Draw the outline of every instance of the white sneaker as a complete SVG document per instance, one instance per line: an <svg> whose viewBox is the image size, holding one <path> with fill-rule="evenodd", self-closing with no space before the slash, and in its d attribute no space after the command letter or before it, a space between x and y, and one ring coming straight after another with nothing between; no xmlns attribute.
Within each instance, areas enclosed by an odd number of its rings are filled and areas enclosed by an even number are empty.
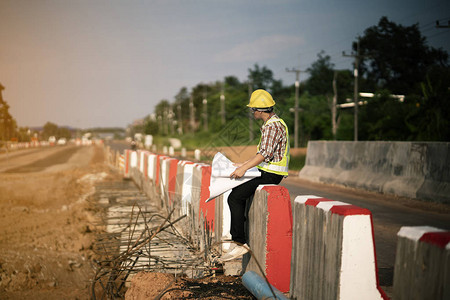
<svg viewBox="0 0 450 300"><path fill-rule="evenodd" d="M221 262L226 262L240 257L249 252L249 248L247 244L245 244L241 246L237 246L218 260Z"/></svg>

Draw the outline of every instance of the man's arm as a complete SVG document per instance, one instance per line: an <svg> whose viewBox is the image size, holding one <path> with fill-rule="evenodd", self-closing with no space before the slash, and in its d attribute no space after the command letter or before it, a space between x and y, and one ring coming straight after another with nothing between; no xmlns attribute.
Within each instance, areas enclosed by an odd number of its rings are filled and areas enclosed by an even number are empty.
<svg viewBox="0 0 450 300"><path fill-rule="evenodd" d="M264 156L258 153L252 158L247 161L237 168L230 176L231 179L236 178L234 179L240 178L244 175L247 170L258 165L262 162L264 161Z"/></svg>

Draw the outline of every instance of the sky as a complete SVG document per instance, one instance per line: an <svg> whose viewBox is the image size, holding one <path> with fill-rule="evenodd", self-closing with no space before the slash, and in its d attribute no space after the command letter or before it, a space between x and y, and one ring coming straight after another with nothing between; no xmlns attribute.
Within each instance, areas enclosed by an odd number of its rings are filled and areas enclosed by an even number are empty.
<svg viewBox="0 0 450 300"><path fill-rule="evenodd" d="M10 112L20 127L42 126L47 122L84 129L95 127L125 127L135 120L153 113L155 105L164 99L174 103L174 97L183 86L190 90L199 83L210 83L223 80L226 76L235 76L242 81L247 80L248 70L256 64L272 69L275 79L281 79L285 86L295 83L295 73L286 72L286 68L305 70L317 59L317 54L323 49L337 69L352 69L352 58L342 56L343 51L350 55L352 43L369 27L376 26L382 16L404 26L418 24L429 45L450 52L450 29L439 29L434 26L437 19L446 24L450 19L450 1L442 0L213 0L0 0L0 82L4 87L3 98L10 106ZM300 81L307 79L307 73L300 73Z"/></svg>

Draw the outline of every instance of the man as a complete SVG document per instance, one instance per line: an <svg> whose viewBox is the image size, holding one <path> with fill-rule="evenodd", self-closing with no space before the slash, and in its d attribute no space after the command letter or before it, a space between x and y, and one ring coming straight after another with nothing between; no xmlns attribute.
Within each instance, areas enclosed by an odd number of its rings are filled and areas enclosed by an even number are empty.
<svg viewBox="0 0 450 300"><path fill-rule="evenodd" d="M236 164L237 168L230 176L231 179L241 178L248 169L257 166L262 175L253 179L245 183L234 188L228 198L228 202L231 213L231 231L232 239L236 245L231 251L223 256L220 260L224 262L240 257L249 251L245 229L245 213L247 199L253 196L258 186L262 184L279 184L283 178L288 176L289 152L289 145L288 128L284 121L277 116L273 111L275 102L270 94L266 90L258 89L252 93L248 106L252 111L255 119L263 120L264 124L261 128L261 136L256 155L242 164Z"/></svg>

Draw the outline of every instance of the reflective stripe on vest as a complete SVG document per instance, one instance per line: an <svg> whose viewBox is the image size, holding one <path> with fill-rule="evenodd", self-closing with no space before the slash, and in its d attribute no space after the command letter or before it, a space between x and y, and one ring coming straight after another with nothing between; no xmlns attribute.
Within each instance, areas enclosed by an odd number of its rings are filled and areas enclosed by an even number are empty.
<svg viewBox="0 0 450 300"><path fill-rule="evenodd" d="M279 162L264 162L264 161L257 166L258 169L268 172L286 176L288 175L288 169L290 156L289 151L290 147L289 144L289 140L288 127L282 119L277 118L273 118L268 120L264 126L274 122L279 122L285 127L286 133L286 144L285 151L282 158ZM260 141L257 147L257 151L259 151L261 142L262 135Z"/></svg>

